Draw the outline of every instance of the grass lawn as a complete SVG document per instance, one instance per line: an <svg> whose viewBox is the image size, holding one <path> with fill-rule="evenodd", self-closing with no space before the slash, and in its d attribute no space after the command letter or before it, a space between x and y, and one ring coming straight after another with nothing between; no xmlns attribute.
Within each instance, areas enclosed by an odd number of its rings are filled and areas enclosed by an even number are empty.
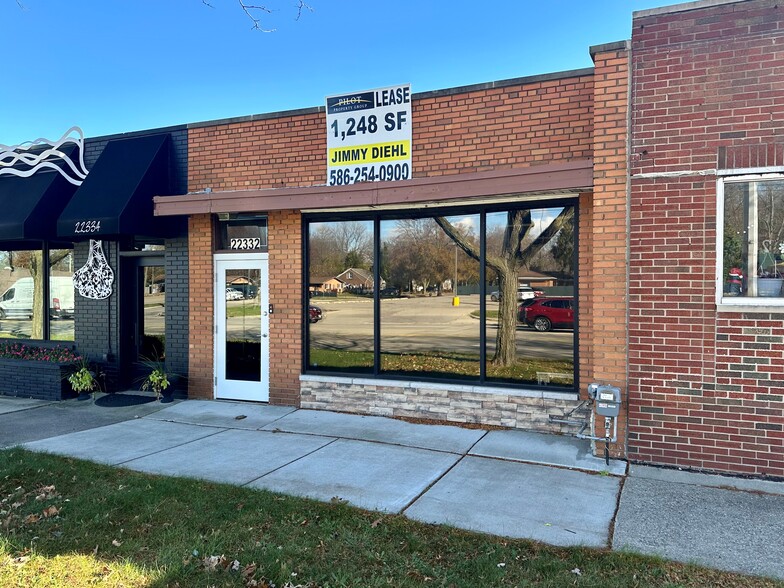
<svg viewBox="0 0 784 588"><path fill-rule="evenodd" d="M244 303L236 305L227 305L226 312L227 317L251 316L258 317L261 315L261 309L259 304L247 304Z"/></svg>
<svg viewBox="0 0 784 588"><path fill-rule="evenodd" d="M435 352L407 353L398 354L388 353L382 354L382 370L389 373L415 373L433 376L479 376L479 355ZM573 363L568 361L537 359L521 359L512 366L496 366L491 364L487 365L487 376L501 380L508 380L518 382L538 382L537 372L562 373L564 378L552 378L551 383L555 385L571 386L573 382ZM311 365L323 368L341 369L360 368L373 368L373 353L369 351L353 351L312 348L310 352Z"/></svg>
<svg viewBox="0 0 784 588"><path fill-rule="evenodd" d="M338 502L326 504L219 484L145 475L69 459L12 449L0 452L0 586L28 587L97 586L119 588L291 586L310 587L474 587L571 586L612 588L643 587L782 587L779 583L666 562L653 558L582 548L556 548L521 540L510 540L416 523L401 517L358 510Z"/></svg>
<svg viewBox="0 0 784 588"><path fill-rule="evenodd" d="M486 320L495 320L497 321L499 314L498 310L486 310ZM471 317L479 319L481 316L479 310L475 310L470 313Z"/></svg>

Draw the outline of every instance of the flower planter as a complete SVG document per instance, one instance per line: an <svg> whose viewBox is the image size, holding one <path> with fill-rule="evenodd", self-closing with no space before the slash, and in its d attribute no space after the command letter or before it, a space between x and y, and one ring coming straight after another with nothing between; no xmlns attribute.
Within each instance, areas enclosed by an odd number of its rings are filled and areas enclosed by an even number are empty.
<svg viewBox="0 0 784 588"><path fill-rule="evenodd" d="M67 380L67 376L74 371L74 363L58 363L42 361L0 358L0 394L4 395L49 400L60 400L75 396Z"/></svg>
<svg viewBox="0 0 784 588"><path fill-rule="evenodd" d="M757 293L759 297L780 297L781 295L782 286L784 283L784 279L780 278L759 278L757 282Z"/></svg>

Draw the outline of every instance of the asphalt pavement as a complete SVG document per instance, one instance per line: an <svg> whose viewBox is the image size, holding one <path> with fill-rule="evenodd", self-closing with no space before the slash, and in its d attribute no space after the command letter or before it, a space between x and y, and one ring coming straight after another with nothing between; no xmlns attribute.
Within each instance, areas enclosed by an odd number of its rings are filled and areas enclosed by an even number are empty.
<svg viewBox="0 0 784 588"><path fill-rule="evenodd" d="M577 545L633 551L738 572L784 579L784 483L691 473L634 465L627 469L625 462L611 461L609 466L591 454L588 443L573 438L511 430L478 430L445 425L414 424L392 419L246 403L187 400L164 405L142 394L98 395L95 400L52 402L0 397L0 448L20 444L32 450L66 455L145 472L202 479L265 489L327 501L337 497L359 507L403 515L418 520L514 538L525 538L563 546Z"/></svg>

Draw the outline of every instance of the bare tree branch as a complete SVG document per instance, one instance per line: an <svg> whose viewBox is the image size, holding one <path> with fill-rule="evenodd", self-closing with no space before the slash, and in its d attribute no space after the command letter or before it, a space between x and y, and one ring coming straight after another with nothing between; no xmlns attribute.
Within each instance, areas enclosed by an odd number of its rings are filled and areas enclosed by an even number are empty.
<svg viewBox="0 0 784 588"><path fill-rule="evenodd" d="M464 238L458 229L443 216L439 216L434 219L449 237L468 255L479 262L479 246ZM517 245L505 245L511 248L512 254L504 256L500 255L494 255L488 251L485 251L485 263L497 272L502 272L507 271L510 260L514 260L518 258L520 253L520 243L523 241L521 236L517 241ZM505 236L505 240L511 239L512 235L521 235L522 215L524 211L515 211L512 215L509 224L514 226L508 228ZM530 212L528 221L530 222Z"/></svg>
<svg viewBox="0 0 784 588"><path fill-rule="evenodd" d="M252 23L251 30L256 30L267 33L275 32L276 28L266 28L262 27L262 19L269 15L271 15L277 10L270 8L268 4L262 5L251 4L249 0L237 0L241 9ZM304 11L314 12L314 9L304 0L297 0L294 4L294 8L296 12L295 22L300 19ZM216 8L211 0L201 0L202 4L210 8ZM16 0L20 7L22 0Z"/></svg>
<svg viewBox="0 0 784 588"><path fill-rule="evenodd" d="M260 18L256 18L251 12L253 10L260 11L271 15L272 10L264 6L247 4L242 0L238 0L238 2L244 12L253 23L252 29L258 30L262 32L273 32L277 29L264 29L259 24L261 20Z"/></svg>
<svg viewBox="0 0 784 588"><path fill-rule="evenodd" d="M303 9L307 9L308 11L313 12L313 8L304 2L304 0L298 0L297 5L297 15L295 19L295 20L299 20L302 14Z"/></svg>
<svg viewBox="0 0 784 588"><path fill-rule="evenodd" d="M564 207L562 211L538 237L525 249L524 253L525 257L520 260L527 265L530 260L548 243L555 237L556 233L568 223L572 222L574 218L574 207Z"/></svg>

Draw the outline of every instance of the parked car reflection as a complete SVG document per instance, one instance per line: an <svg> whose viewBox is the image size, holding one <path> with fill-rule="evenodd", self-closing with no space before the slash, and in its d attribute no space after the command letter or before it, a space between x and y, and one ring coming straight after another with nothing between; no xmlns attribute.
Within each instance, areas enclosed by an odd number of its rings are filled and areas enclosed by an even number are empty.
<svg viewBox="0 0 784 588"><path fill-rule="evenodd" d="M574 329L574 322L573 297L549 297L534 299L518 306L518 320L541 332L545 332L558 327Z"/></svg>
<svg viewBox="0 0 784 588"><path fill-rule="evenodd" d="M532 299L536 297L540 297L544 295L544 291L535 290L528 286L520 286L517 290L517 301ZM495 302L500 300L501 296L500 291L493 291L490 295L491 301Z"/></svg>
<svg viewBox="0 0 784 588"><path fill-rule="evenodd" d="M309 305L308 312L309 323L316 323L321 320L322 320L323 316L323 312L321 308L317 306L313 305Z"/></svg>

